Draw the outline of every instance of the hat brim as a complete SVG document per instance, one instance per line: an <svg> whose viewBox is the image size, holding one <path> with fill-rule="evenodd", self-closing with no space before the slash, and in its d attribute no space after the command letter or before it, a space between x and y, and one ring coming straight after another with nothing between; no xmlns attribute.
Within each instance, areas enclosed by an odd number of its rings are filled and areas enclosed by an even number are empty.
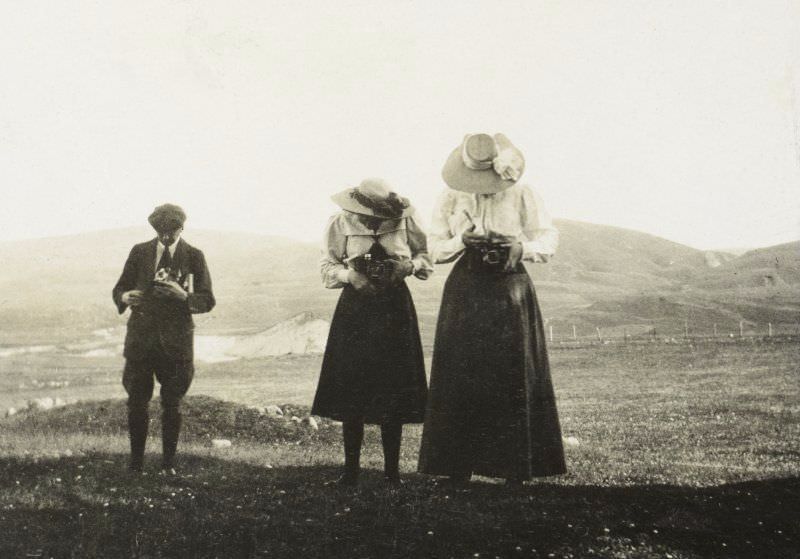
<svg viewBox="0 0 800 559"><path fill-rule="evenodd" d="M410 216L415 212L414 207L409 205L399 216L389 216L378 214L373 210L359 203L351 194L356 189L351 187L344 190L332 196L331 200L340 207L345 210L353 213L386 219L398 219Z"/></svg>
<svg viewBox="0 0 800 559"><path fill-rule="evenodd" d="M519 180L505 180L491 168L484 170L472 170L465 165L462 158L462 147L458 146L449 156L442 169L442 178L449 187L459 191L478 194L494 194L505 190L516 184ZM518 152L516 148L511 148Z"/></svg>

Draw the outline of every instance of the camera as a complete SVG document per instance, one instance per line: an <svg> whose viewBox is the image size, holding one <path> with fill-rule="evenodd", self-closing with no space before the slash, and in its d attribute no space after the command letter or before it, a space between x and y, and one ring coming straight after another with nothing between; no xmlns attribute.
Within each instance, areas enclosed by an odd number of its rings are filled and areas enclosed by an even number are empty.
<svg viewBox="0 0 800 559"><path fill-rule="evenodd" d="M484 270L502 270L508 260L510 251L510 244L491 242L486 242L477 244L471 247L470 262L472 268Z"/></svg>
<svg viewBox="0 0 800 559"><path fill-rule="evenodd" d="M394 271L393 261L389 260L373 259L371 254L364 254L364 274L372 281L378 283L386 281L391 277Z"/></svg>

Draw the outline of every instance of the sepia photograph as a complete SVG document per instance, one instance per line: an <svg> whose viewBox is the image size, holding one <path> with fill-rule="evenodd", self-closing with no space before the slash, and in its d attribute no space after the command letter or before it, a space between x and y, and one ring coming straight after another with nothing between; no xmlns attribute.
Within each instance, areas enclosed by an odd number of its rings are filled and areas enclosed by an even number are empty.
<svg viewBox="0 0 800 559"><path fill-rule="evenodd" d="M0 559L629 559L800 559L800 0L338 0L0 1Z"/></svg>

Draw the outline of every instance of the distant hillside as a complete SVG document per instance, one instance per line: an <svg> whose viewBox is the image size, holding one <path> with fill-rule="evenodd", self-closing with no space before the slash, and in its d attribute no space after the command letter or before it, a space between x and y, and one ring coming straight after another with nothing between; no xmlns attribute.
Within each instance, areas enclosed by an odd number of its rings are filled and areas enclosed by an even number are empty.
<svg viewBox="0 0 800 559"><path fill-rule="evenodd" d="M754 250L736 258L727 253L702 251L637 231L560 219L557 223L561 236L559 252L549 265L529 265L547 322L558 326L562 332L572 324L589 333L596 326L613 327L681 329L684 319L738 325L739 319L753 322L796 323L800 321L800 269L798 243ZM0 344L66 343L97 329L123 326L128 316L118 316L109 296L131 246L154 237L148 228L131 228L56 238L0 243ZM323 288L318 273L319 246L283 238L243 233L188 230L183 238L205 252L212 275L219 306L210 314L197 316L198 330L205 334L258 333L302 312L328 320L340 292ZM425 340L432 341L443 285L451 266L439 266L429 282L410 280Z"/></svg>
<svg viewBox="0 0 800 559"><path fill-rule="evenodd" d="M111 300L111 290L119 276L130 248L135 244L153 238L152 230L145 228L131 228L64 237L0 243L0 261L4 263L0 278L0 343L10 343L14 340L70 340L75 333L124 324L127 314L119 318ZM196 316L197 325L204 331L260 330L304 311L327 315L338 294L321 287L317 264L320 252L317 246L283 238L242 233L192 230L184 234L185 241L203 250L211 271L217 306L213 313Z"/></svg>
<svg viewBox="0 0 800 559"><path fill-rule="evenodd" d="M800 241L749 251L736 258L730 259L718 267L704 270L702 274L696 278L692 285L709 289L725 289L794 286L800 285Z"/></svg>

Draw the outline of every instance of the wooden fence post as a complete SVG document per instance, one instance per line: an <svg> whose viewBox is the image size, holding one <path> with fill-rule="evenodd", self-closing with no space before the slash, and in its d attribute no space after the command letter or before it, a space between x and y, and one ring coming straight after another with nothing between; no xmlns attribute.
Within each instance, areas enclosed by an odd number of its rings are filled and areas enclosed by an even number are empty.
<svg viewBox="0 0 800 559"><path fill-rule="evenodd" d="M598 339L598 340L601 344L603 340L602 340L600 328L598 327L596 327L596 331Z"/></svg>
<svg viewBox="0 0 800 559"><path fill-rule="evenodd" d="M739 336L742 337L743 337L743 320L740 320L739 325Z"/></svg>
<svg viewBox="0 0 800 559"><path fill-rule="evenodd" d="M577 337L576 326L573 323L572 327L573 339L575 341L577 341Z"/></svg>

